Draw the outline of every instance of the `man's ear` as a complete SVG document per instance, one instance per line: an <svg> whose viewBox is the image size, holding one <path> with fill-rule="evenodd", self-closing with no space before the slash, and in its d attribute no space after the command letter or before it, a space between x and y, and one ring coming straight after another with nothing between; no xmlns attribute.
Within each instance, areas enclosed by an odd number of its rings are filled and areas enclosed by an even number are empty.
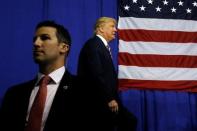
<svg viewBox="0 0 197 131"><path fill-rule="evenodd" d="M61 53L65 53L69 51L69 45L64 43L61 43L60 46L60 51Z"/></svg>
<svg viewBox="0 0 197 131"><path fill-rule="evenodd" d="M104 31L103 32L103 27L102 26L98 28L99 32L103 33Z"/></svg>

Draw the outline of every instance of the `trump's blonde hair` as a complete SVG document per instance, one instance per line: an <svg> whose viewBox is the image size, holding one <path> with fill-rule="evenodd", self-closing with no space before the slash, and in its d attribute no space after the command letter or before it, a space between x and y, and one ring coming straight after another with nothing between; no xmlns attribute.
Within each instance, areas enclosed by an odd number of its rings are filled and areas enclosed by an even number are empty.
<svg viewBox="0 0 197 131"><path fill-rule="evenodd" d="M116 24L116 20L114 18L108 17L101 17L98 19L97 20L94 26L94 34L96 34L98 29L98 28L102 27L105 23L110 22L112 22Z"/></svg>

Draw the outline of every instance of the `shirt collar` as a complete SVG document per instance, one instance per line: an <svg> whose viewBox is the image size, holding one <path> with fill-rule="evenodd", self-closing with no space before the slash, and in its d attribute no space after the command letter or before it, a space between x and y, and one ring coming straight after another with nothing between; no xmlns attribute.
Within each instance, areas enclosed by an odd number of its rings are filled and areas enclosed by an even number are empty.
<svg viewBox="0 0 197 131"><path fill-rule="evenodd" d="M107 48L108 46L108 44L104 37L102 37L102 36L97 34L96 36L98 36L102 41Z"/></svg>
<svg viewBox="0 0 197 131"><path fill-rule="evenodd" d="M53 81L53 82L57 84L58 83L60 82L65 72L65 67L63 66L54 71L49 74L49 75ZM41 79L43 76L44 78L44 74L43 74L39 72L37 76L38 76L38 78L36 84L37 85Z"/></svg>

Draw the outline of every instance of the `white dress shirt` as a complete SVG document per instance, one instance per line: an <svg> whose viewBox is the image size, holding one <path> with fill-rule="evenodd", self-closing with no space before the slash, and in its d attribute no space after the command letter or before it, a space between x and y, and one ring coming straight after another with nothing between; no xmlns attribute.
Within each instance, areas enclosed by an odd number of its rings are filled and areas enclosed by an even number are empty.
<svg viewBox="0 0 197 131"><path fill-rule="evenodd" d="M95 35L97 36L101 39L105 46L108 47L109 46L106 40L105 41L105 37L104 39L101 35Z"/></svg>
<svg viewBox="0 0 197 131"><path fill-rule="evenodd" d="M49 74L50 78L51 76L52 82L50 82L47 86L47 96L45 105L42 119L41 131L43 131L44 126L48 116L52 103L56 93L57 89L59 86L61 80L65 72L65 68L64 66L56 70ZM38 73L38 79L33 90L32 91L29 101L28 112L26 118L26 120L28 120L30 111L34 100L39 88L39 85L38 84L41 79L44 75L45 74Z"/></svg>

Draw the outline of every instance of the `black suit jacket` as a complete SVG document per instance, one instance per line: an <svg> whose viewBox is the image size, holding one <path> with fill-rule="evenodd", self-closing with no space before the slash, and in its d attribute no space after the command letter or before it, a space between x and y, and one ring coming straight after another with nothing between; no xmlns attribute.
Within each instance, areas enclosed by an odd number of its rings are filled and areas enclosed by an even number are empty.
<svg viewBox="0 0 197 131"><path fill-rule="evenodd" d="M44 129L44 131L51 131L66 130L71 131L76 130L70 126L76 123L75 117L78 117L76 116L75 107L74 107L76 100L75 102L76 97L75 92L75 85L72 83L76 83L75 81L75 77L70 74L66 72L63 77L58 88L51 107ZM13 130L19 131L23 131L26 123L26 117L28 108L29 100L31 93L31 92L34 87L36 80L36 79L24 83L10 88L9 88L4 97L0 110L0 130L3 131L9 131Z"/></svg>
<svg viewBox="0 0 197 131"><path fill-rule="evenodd" d="M93 93L93 98L96 94L99 98L99 101L103 100L103 102L107 104L110 101L118 98L117 95L117 76L113 63L109 50L106 47L100 38L96 36L94 36L94 37L88 40L85 44L81 51L79 56L78 71L78 76L85 81L86 81L86 85L89 85L89 89L87 89Z"/></svg>
<svg viewBox="0 0 197 131"><path fill-rule="evenodd" d="M90 123L91 127L87 125L84 127L86 131L114 131L114 127L117 127L117 131L134 131L136 127L136 119L122 104L120 100L118 95L117 82L117 74L114 67L110 53L100 38L95 36L89 39L85 44L81 51L79 56L78 71L78 75L80 79L83 86L80 92L84 95L80 98L84 98L83 108L85 109L82 111L88 115L83 116L86 117L86 123ZM119 113L114 113L109 109L108 103L112 100L116 100L119 105Z"/></svg>

